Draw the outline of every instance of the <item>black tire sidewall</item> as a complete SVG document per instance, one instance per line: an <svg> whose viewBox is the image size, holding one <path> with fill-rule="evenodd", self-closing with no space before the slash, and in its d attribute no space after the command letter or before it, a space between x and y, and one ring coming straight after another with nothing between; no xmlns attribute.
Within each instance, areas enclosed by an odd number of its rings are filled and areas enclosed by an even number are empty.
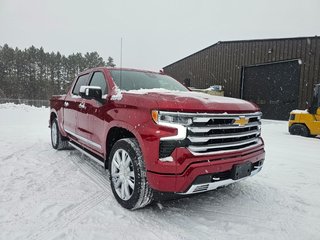
<svg viewBox="0 0 320 240"><path fill-rule="evenodd" d="M300 130L301 136L308 137L309 135L309 131L307 127L303 125L301 125Z"/></svg>
<svg viewBox="0 0 320 240"><path fill-rule="evenodd" d="M60 137L59 137L60 135L58 123L57 119L55 119L52 121L51 128L51 142L52 146L54 149L58 149L59 143L60 145ZM52 138L52 127L55 123L56 127L56 144L53 143Z"/></svg>
<svg viewBox="0 0 320 240"><path fill-rule="evenodd" d="M302 136L307 137L310 135L309 132L308 128L305 125L301 124L294 124L294 125L290 127L290 131L289 132L293 135L298 135Z"/></svg>
<svg viewBox="0 0 320 240"><path fill-rule="evenodd" d="M112 148L112 149L109 156L109 164L108 162L109 168L110 178L111 188L114 195L116 199L120 204L122 206L125 208L130 209L134 209L136 206L138 202L141 195L141 180L142 175L141 172L142 170L139 163L139 161L144 159L140 159L138 158L143 156L139 156L137 155L142 153L138 145L130 139L124 139L117 141ZM112 159L115 153L118 149L122 149L126 151L129 155L132 161L133 168L135 176L134 189L132 196L128 200L124 200L119 197L114 187L114 184L112 178L111 168L112 163ZM139 152L136 152L136 151L128 141L130 141L139 148Z"/></svg>

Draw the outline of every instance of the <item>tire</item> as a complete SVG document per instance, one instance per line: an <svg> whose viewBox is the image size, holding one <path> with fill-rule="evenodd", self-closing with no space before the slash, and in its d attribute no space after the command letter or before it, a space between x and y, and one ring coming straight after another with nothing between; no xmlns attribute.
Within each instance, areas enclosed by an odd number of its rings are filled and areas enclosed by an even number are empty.
<svg viewBox="0 0 320 240"><path fill-rule="evenodd" d="M153 196L153 191L147 183L145 166L140 147L136 139L132 138L126 138L118 140L113 146L109 156L109 167L111 188L116 199L121 206L127 209L133 210L136 209L141 208L151 203Z"/></svg>
<svg viewBox="0 0 320 240"><path fill-rule="evenodd" d="M61 135L59 128L58 122L56 118L52 120L51 127L51 139L52 147L55 149L60 150L67 149L69 145L68 144L68 140Z"/></svg>
<svg viewBox="0 0 320 240"><path fill-rule="evenodd" d="M292 125L289 129L290 134L294 135L298 135L306 137L309 137L310 135L309 129L304 125L302 124L296 124Z"/></svg>

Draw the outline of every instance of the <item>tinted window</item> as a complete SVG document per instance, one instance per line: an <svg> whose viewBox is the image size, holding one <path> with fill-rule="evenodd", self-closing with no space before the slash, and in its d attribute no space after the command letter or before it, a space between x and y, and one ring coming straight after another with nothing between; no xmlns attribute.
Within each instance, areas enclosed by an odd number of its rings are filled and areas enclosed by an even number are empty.
<svg viewBox="0 0 320 240"><path fill-rule="evenodd" d="M101 72L95 72L91 80L90 85L91 86L97 86L101 87L102 93L102 95L107 94L108 91L106 81L104 77L104 74Z"/></svg>
<svg viewBox="0 0 320 240"><path fill-rule="evenodd" d="M87 74L80 76L77 81L77 83L76 83L72 92L75 95L79 95L79 91L81 86L85 86L88 85L88 75L90 74Z"/></svg>
<svg viewBox="0 0 320 240"><path fill-rule="evenodd" d="M169 90L186 91L190 91L173 78L166 75L155 73L144 72L128 70L110 70L110 72L114 81L119 88L123 90L129 90L150 89L161 88Z"/></svg>

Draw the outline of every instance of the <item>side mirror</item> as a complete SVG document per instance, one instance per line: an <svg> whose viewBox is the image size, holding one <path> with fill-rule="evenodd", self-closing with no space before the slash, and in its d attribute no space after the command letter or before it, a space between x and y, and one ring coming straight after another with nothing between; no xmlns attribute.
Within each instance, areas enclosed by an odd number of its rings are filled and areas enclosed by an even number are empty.
<svg viewBox="0 0 320 240"><path fill-rule="evenodd" d="M81 86L80 89L79 94L82 98L87 99L94 99L100 101L102 98L102 92L101 87L95 86Z"/></svg>

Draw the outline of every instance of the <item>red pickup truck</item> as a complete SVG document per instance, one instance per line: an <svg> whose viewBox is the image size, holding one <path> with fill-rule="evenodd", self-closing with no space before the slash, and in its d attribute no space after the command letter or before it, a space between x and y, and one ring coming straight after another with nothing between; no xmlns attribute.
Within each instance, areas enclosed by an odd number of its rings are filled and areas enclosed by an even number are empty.
<svg viewBox="0 0 320 240"><path fill-rule="evenodd" d="M50 101L51 114L50 112L51 141L54 149L63 149L70 145L79 150L109 170L111 187L115 197L122 206L128 209L135 209L143 207L152 201L154 192L167 192L179 194L192 194L212 190L258 173L261 169L265 158L264 143L261 137L261 113L258 107L251 103L238 99L214 96L191 91L170 76L160 73L146 71L100 67L88 70L82 73L75 79L66 95L53 96Z"/></svg>

